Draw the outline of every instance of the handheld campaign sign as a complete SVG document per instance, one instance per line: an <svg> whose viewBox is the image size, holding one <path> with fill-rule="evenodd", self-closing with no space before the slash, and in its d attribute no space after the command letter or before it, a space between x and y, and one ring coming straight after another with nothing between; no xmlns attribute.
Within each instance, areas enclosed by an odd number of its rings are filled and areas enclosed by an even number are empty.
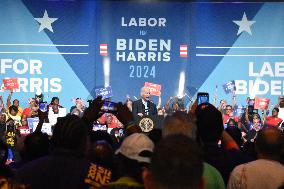
<svg viewBox="0 0 284 189"><path fill-rule="evenodd" d="M109 87L95 89L96 97L98 96L102 96L103 99L109 98L113 96L111 86L107 86Z"/></svg>
<svg viewBox="0 0 284 189"><path fill-rule="evenodd" d="M27 118L28 125L31 130L35 130L33 129L34 127L35 124L35 128L36 127L39 121L39 118L37 117L33 117L35 118Z"/></svg>
<svg viewBox="0 0 284 189"><path fill-rule="evenodd" d="M223 85L223 88L226 94L233 93L233 91L237 90L236 89L235 85L235 81L230 81L226 83Z"/></svg>
<svg viewBox="0 0 284 189"><path fill-rule="evenodd" d="M269 98L264 98L256 97L255 100L254 108L257 109L259 109L266 110L268 107L270 100Z"/></svg>
<svg viewBox="0 0 284 189"><path fill-rule="evenodd" d="M237 106L237 107L234 112L234 115L239 117L243 115L242 114L245 112L246 108L243 106Z"/></svg>
<svg viewBox="0 0 284 189"><path fill-rule="evenodd" d="M161 85L156 84L147 82L146 83L145 81L144 86L150 88L150 91L151 95L156 96L160 96L161 92Z"/></svg>
<svg viewBox="0 0 284 189"><path fill-rule="evenodd" d="M43 123L41 130L42 133L45 133L49 135L52 135L52 132L51 125L52 127L51 123ZM33 131L34 132L36 130L38 123L36 124L34 124Z"/></svg>
<svg viewBox="0 0 284 189"><path fill-rule="evenodd" d="M11 90L20 88L19 87L18 80L18 78L6 78L8 79L3 79L4 88L7 90Z"/></svg>

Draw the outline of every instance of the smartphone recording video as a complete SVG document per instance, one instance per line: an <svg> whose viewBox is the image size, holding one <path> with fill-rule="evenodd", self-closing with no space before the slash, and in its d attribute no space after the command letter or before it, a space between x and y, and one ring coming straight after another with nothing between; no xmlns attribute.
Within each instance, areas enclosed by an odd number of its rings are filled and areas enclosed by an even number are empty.
<svg viewBox="0 0 284 189"><path fill-rule="evenodd" d="M103 105L102 106L101 111L105 113L115 113L117 112L117 108L116 103L109 101L104 101Z"/></svg>
<svg viewBox="0 0 284 189"><path fill-rule="evenodd" d="M107 125L101 124L94 124L93 127L93 131L100 131L98 130L103 131L107 131Z"/></svg>
<svg viewBox="0 0 284 189"><path fill-rule="evenodd" d="M209 101L209 94L204 92L201 92L197 94L198 105L204 103L208 103Z"/></svg>

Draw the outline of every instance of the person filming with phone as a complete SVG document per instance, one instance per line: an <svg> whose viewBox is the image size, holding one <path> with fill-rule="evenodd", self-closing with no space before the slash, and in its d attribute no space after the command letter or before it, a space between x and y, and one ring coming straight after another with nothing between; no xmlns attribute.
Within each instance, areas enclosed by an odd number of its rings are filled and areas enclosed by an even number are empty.
<svg viewBox="0 0 284 189"><path fill-rule="evenodd" d="M155 104L151 101L150 100L150 96L151 96L150 92L150 88L146 87L142 87L141 90L141 99L138 100L133 102L132 111L133 115L136 116L138 116L137 115L141 117L145 115L157 115L157 109Z"/></svg>

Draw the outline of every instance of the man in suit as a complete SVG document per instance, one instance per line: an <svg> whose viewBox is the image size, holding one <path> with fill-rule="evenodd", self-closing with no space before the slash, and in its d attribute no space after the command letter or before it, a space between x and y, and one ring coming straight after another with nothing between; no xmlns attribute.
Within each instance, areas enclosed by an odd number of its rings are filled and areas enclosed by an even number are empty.
<svg viewBox="0 0 284 189"><path fill-rule="evenodd" d="M141 117L145 115L157 115L157 110L156 105L152 102L150 100L150 96L151 96L150 92L150 88L146 87L142 87L141 90L141 99L138 100L133 102L132 108L132 112L135 118L137 115Z"/></svg>

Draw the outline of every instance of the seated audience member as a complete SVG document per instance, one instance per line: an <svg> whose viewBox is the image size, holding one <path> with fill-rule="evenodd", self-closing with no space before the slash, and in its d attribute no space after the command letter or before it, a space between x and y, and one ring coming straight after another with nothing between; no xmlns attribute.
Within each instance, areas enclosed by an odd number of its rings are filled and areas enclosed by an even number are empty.
<svg viewBox="0 0 284 189"><path fill-rule="evenodd" d="M135 133L127 137L126 137L119 149L116 152L118 160L118 173L119 179L109 184L104 186L103 188L139 188L143 188L142 173L143 167L148 167L150 163L150 158L154 149L154 145L152 141L145 135L141 133Z"/></svg>
<svg viewBox="0 0 284 189"><path fill-rule="evenodd" d="M187 136L188 137L194 140L196 140L196 125L186 113L184 112L177 111L170 116L167 116L163 124L162 134L164 138L165 137L178 134ZM216 188L220 189L225 188L225 185L222 177L218 170L212 166L205 162L203 162L204 166L203 177L205 181L205 189L212 189Z"/></svg>
<svg viewBox="0 0 284 189"><path fill-rule="evenodd" d="M257 189L261 188L270 189L275 189L279 187L283 184L284 178L284 166L280 162L281 149L283 149L284 142L283 133L275 128L268 128L260 131L256 139L255 146L257 153L258 159L254 161L244 164L242 164L236 167L231 174L228 184L227 189L241 189L245 188L252 189Z"/></svg>
<svg viewBox="0 0 284 189"><path fill-rule="evenodd" d="M221 138L224 129L223 126L222 114L212 105L208 103L205 103L198 105L196 111L197 135L200 143L202 147L204 154L205 161L213 166L219 170L226 184L230 174L234 167L240 164L248 162L254 159L245 155L237 149L233 148L229 150L219 146L218 143Z"/></svg>
<svg viewBox="0 0 284 189"><path fill-rule="evenodd" d="M51 154L47 156L43 157L27 163L20 169L18 171L16 178L20 183L24 183L29 185L33 188L84 188L89 187L89 184L84 183L85 177L88 177L88 169L90 165L88 161L84 160L85 154L87 150L88 129L85 124L81 119L74 115L66 115L68 116L59 119L54 128L52 137L51 138Z"/></svg>
<svg viewBox="0 0 284 189"><path fill-rule="evenodd" d="M165 138L161 140L159 144L155 147L152 158L150 168L143 171L143 177L145 189L200 189L204 188L204 181L202 177L203 167L203 160L201 150L195 142L191 139L183 135L173 135Z"/></svg>

